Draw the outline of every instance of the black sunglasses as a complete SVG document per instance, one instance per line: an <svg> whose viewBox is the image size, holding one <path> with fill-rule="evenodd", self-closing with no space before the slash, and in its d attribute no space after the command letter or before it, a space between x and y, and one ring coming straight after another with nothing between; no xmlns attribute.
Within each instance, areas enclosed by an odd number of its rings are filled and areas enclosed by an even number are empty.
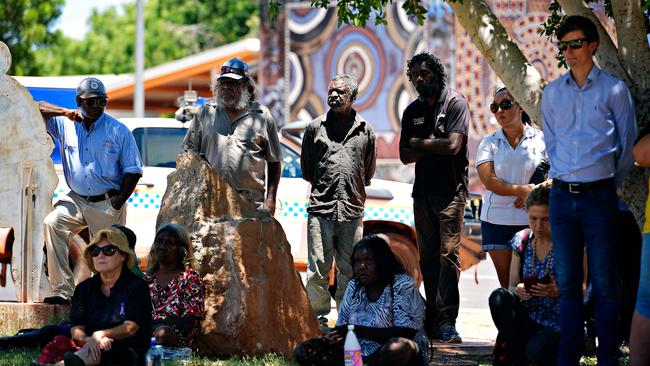
<svg viewBox="0 0 650 366"><path fill-rule="evenodd" d="M498 103L493 103L489 106L492 113L497 113L500 107L504 111L509 109L515 104L513 101L506 99L504 99L504 100L497 104Z"/></svg>
<svg viewBox="0 0 650 366"><path fill-rule="evenodd" d="M589 39L585 38L579 38L581 39L577 39L566 41L559 41L558 44L558 48L560 51L564 51L569 47L571 47L571 49L580 49L583 45L583 43L589 41Z"/></svg>
<svg viewBox="0 0 650 366"><path fill-rule="evenodd" d="M89 252L91 256L91 257L95 257L99 256L100 251L105 256L110 257L114 255L117 251L118 249L116 246L110 245L105 246L100 248L95 245L93 245L93 246L89 248Z"/></svg>
<svg viewBox="0 0 650 366"><path fill-rule="evenodd" d="M93 107L97 105L101 107L105 107L107 104L107 98L89 98L87 99L82 99L82 101L85 105L89 107Z"/></svg>
<svg viewBox="0 0 650 366"><path fill-rule="evenodd" d="M222 66L221 69L221 74L232 73L239 74L237 75L245 76L245 73L243 69L238 68L234 68L227 66Z"/></svg>

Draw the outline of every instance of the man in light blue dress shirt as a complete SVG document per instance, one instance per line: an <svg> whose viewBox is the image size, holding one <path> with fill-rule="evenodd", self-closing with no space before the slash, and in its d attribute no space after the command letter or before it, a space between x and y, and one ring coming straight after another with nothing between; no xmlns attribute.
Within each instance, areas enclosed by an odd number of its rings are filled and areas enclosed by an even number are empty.
<svg viewBox="0 0 650 366"><path fill-rule="evenodd" d="M583 249L586 245L590 279L595 292L596 310L596 333L599 343L597 355L599 365L617 365L617 343L618 294L616 281L617 205L616 185L621 183L633 165L632 146L637 134L634 104L629 91L624 82L601 70L594 63L593 58L599 43L597 28L588 18L570 15L557 30L558 46L571 70L545 87L542 103L543 127L553 185L550 199L552 236L556 267L555 273L559 288L561 340L558 365L578 365L584 345L584 323L582 307Z"/></svg>
<svg viewBox="0 0 650 366"><path fill-rule="evenodd" d="M79 110L71 110L55 106L44 102L39 102L39 109L45 121L47 130L59 143L64 174L67 184L71 190L67 195L63 195L45 219L45 234L48 275L54 296L44 298L44 302L52 304L67 304L74 293L74 281L68 258L70 237L88 227L91 236L96 232L112 224L124 224L126 219L126 202L136 186L139 179L142 175L142 165L139 152L133 136L127 127L104 112L107 104L107 97L104 86L101 81L95 78L86 78L77 86L76 100Z"/></svg>

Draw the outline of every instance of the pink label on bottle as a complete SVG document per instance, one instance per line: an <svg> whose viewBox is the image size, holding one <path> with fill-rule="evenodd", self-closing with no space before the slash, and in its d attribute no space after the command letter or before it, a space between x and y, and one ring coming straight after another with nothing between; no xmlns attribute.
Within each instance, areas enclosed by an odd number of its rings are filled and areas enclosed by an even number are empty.
<svg viewBox="0 0 650 366"><path fill-rule="evenodd" d="M344 351L344 365L347 366L362 366L363 364L362 358L362 354L361 350L355 350L357 351L349 350L348 351Z"/></svg>

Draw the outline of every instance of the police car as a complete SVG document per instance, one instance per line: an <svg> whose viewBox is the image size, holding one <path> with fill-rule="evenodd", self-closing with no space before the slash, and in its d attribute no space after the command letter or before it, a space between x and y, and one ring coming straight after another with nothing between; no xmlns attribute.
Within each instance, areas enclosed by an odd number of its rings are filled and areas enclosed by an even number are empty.
<svg viewBox="0 0 650 366"><path fill-rule="evenodd" d="M167 176L175 169L176 157L181 151L181 144L187 130L188 125L171 118L123 118L119 120L132 131L142 157L143 175L134 192L128 200L127 220L126 225L135 231L138 239L136 249L137 257L145 259L155 236L155 224L167 183ZM383 233L391 237L391 247L406 266L408 272L419 278L418 258L415 237L411 192L413 185L373 178L371 186L367 188L367 199L364 214L364 234ZM281 130L280 137L283 155L282 174L278 190L275 217L285 229L285 233L290 244L295 266L300 271L305 271L307 266L307 208L310 189L309 183L302 179L300 160L301 132L308 123L291 123ZM461 258L463 268L467 268L485 257L480 250L480 225L477 219L477 196L469 201L466 211L465 228L462 239ZM59 180L54 196L54 201L69 191L64 178L59 155L55 149L53 157Z"/></svg>

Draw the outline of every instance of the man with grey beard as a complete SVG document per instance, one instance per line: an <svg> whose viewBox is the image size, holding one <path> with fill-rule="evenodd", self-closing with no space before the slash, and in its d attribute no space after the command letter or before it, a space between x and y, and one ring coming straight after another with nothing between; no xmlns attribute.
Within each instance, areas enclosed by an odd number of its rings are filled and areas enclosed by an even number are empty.
<svg viewBox="0 0 650 366"><path fill-rule="evenodd" d="M255 100L255 84L249 73L247 64L240 59L234 58L227 61L222 67L214 88L214 101L209 101L199 109L191 122L183 143L184 151L192 150L204 156L214 170L234 188L260 207L266 209L273 215L275 211L276 194L280 178L282 153L275 122L269 110ZM268 163L268 177L265 177L265 167Z"/></svg>
<svg viewBox="0 0 650 366"><path fill-rule="evenodd" d="M375 136L371 125L360 116L352 107L358 93L358 83L351 75L336 75L328 85L328 104L331 110L312 121L305 132L302 144L301 163L303 178L311 183L311 192L308 209L308 267L306 289L313 309L319 319L321 326L325 326L327 321L325 317L330 311L330 296L328 291L329 275L334 259L337 267L337 287L335 298L338 307L341 302L349 281L353 275L351 259L354 244L363 237L363 215L366 196L365 187L369 185L375 171Z"/></svg>

